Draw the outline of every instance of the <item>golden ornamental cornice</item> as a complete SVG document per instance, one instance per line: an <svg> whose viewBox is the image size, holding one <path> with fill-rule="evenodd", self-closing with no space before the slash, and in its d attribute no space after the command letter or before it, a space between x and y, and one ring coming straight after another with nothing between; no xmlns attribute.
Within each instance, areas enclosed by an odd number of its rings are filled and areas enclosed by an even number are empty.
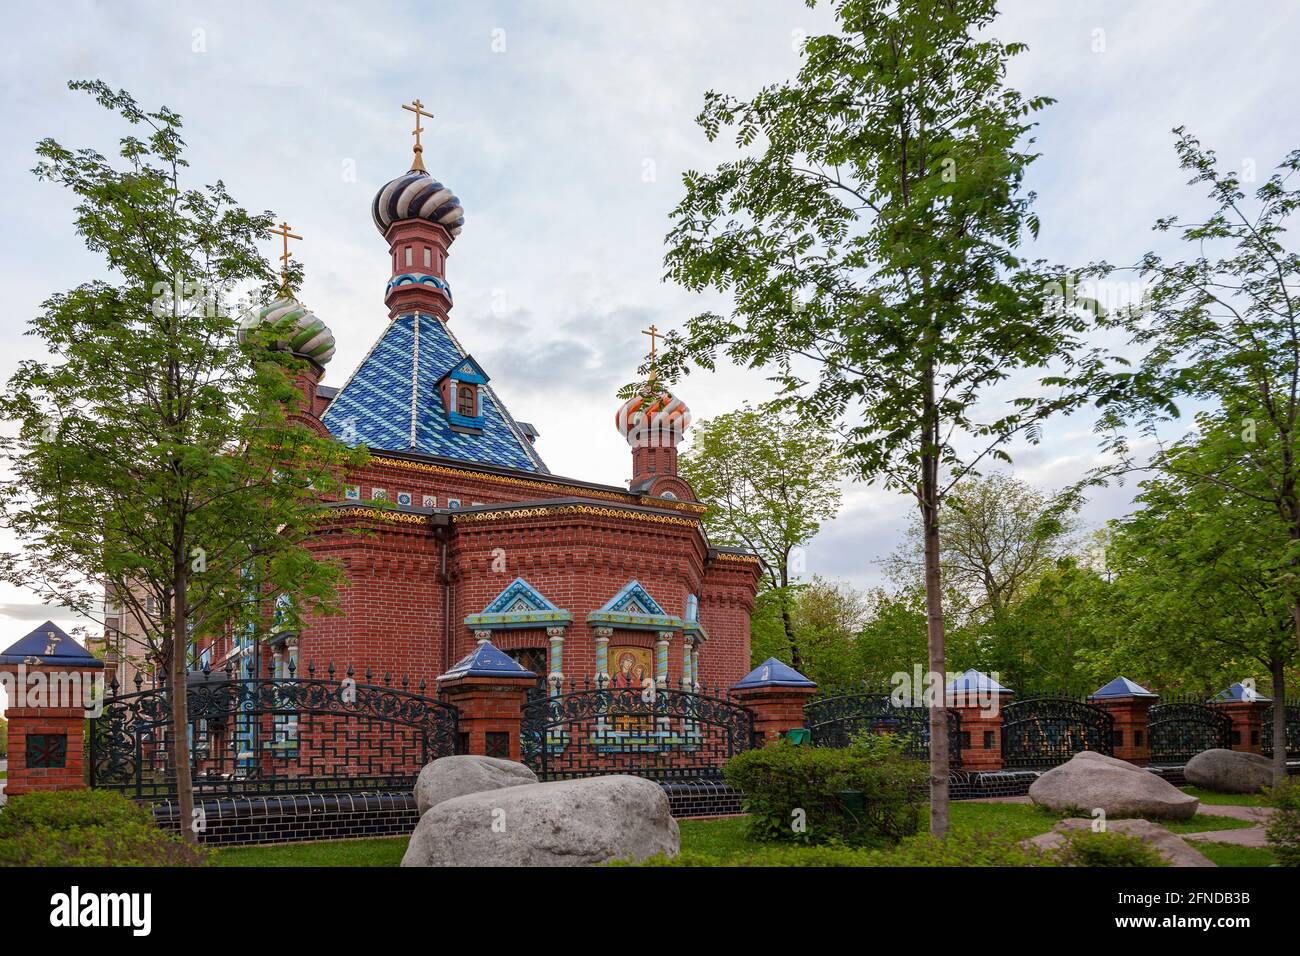
<svg viewBox="0 0 1300 956"><path fill-rule="evenodd" d="M551 505L532 508L522 508L454 514L451 520L457 524L490 521L578 514L695 527L699 526L697 519L650 513L593 505L568 504L564 505Z"/></svg>
<svg viewBox="0 0 1300 956"><path fill-rule="evenodd" d="M547 491L568 493L571 497L576 490L582 497L591 497L614 501L627 502L631 499L644 503L653 502L653 507L675 510L696 515L703 514L707 506L694 502L656 498L652 496L639 496L538 479L531 479L456 468L435 463L414 461L398 458L390 458L371 453L371 461L390 466L450 477L499 483Z"/></svg>
<svg viewBox="0 0 1300 956"><path fill-rule="evenodd" d="M326 513L331 517L363 517L395 523L410 524L428 524L427 516L379 509L353 506L331 509Z"/></svg>

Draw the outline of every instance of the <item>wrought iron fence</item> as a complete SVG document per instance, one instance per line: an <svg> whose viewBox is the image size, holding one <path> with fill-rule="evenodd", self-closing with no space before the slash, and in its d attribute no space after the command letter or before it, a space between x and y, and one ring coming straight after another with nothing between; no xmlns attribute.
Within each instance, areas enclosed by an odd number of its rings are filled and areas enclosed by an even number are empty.
<svg viewBox="0 0 1300 956"><path fill-rule="evenodd" d="M1200 700L1163 697L1160 702L1152 705L1148 712L1148 742L1151 762L1159 764L1181 764L1202 751L1218 748L1230 749L1232 741L1232 720L1222 709L1210 706Z"/></svg>
<svg viewBox="0 0 1300 956"><path fill-rule="evenodd" d="M804 710L805 722L814 745L833 747L847 747L855 737L864 734L892 734L902 742L904 753L919 759L928 759L931 735L929 710L926 706L897 705L889 690L859 686L855 688L830 688L806 704ZM963 742L960 712L950 708L947 712L949 755L950 766L961 766Z"/></svg>
<svg viewBox="0 0 1300 956"><path fill-rule="evenodd" d="M1002 753L1004 766L1014 768L1050 767L1066 762L1077 753L1088 750L1112 756L1113 718L1105 709L1077 698L1055 695L1031 697L1014 701L1002 706Z"/></svg>
<svg viewBox="0 0 1300 956"><path fill-rule="evenodd" d="M1285 745L1287 756L1300 756L1300 701L1290 700L1285 703L1286 723ZM1274 738L1273 725L1275 702L1262 713L1261 748L1264 755L1272 757L1274 750Z"/></svg>
<svg viewBox="0 0 1300 956"><path fill-rule="evenodd" d="M291 666L288 677L272 678L239 673L229 666L222 672L203 671L187 684L187 728L195 795L235 795L286 792L411 790L421 768L433 759L456 752L457 709L427 694L423 680L413 689L405 678L395 684L387 673L378 684L369 668L359 680L350 666L340 679L331 663L323 677L316 677L314 665L301 677ZM176 795L176 777L170 737L172 725L169 686L143 690L138 676L134 693L121 694L115 680L100 716L90 721L90 786L119 791L136 798L162 799Z"/></svg>
<svg viewBox="0 0 1300 956"><path fill-rule="evenodd" d="M731 757L754 746L754 714L715 686L712 693L692 693L675 689L622 687L586 682L571 681L564 692L549 695L540 687L531 693L522 711L521 746L523 761L543 780L557 780L609 774L631 774L665 782L722 782L722 765Z"/></svg>

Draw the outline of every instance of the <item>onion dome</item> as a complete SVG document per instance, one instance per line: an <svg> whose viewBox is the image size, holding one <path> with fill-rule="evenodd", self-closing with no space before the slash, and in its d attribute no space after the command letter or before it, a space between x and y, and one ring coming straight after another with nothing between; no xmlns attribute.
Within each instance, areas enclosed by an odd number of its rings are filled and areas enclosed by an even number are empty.
<svg viewBox="0 0 1300 956"><path fill-rule="evenodd" d="M665 389L652 387L628 400L617 411L615 421L616 427L627 440L629 445L664 445L675 444L689 426L692 419L688 406Z"/></svg>
<svg viewBox="0 0 1300 956"><path fill-rule="evenodd" d="M459 200L450 189L434 179L423 168L415 169L391 181L379 190L373 202L372 214L376 227L384 235L393 222L410 218L422 218L444 226L453 238L460 233L464 223L464 212Z"/></svg>
<svg viewBox="0 0 1300 956"><path fill-rule="evenodd" d="M250 332L260 326L269 326L271 330L271 347L292 352L296 356L309 359L322 367L329 362L335 351L335 340L333 334L324 323L302 304L292 297L284 296L268 304L251 310L245 314L238 331L239 342L245 342Z"/></svg>

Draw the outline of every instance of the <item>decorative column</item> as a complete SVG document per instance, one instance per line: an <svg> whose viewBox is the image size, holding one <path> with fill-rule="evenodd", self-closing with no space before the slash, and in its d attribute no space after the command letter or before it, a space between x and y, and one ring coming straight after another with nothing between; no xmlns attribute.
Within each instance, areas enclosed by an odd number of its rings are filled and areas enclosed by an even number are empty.
<svg viewBox="0 0 1300 956"><path fill-rule="evenodd" d="M959 714L962 744L961 757L963 769L975 771L994 771L1002 769L1002 708L1013 699L1015 693L990 676L971 668L945 687L947 707Z"/></svg>
<svg viewBox="0 0 1300 956"><path fill-rule="evenodd" d="M751 710L754 716L755 744L759 746L778 742L789 730L805 727L804 704L817 693L817 684L775 658L770 658L731 687L732 695Z"/></svg>
<svg viewBox="0 0 1300 956"><path fill-rule="evenodd" d="M458 753L504 758L517 761L521 759L520 735L522 710L531 688L535 687L538 675L527 670L484 638L476 648L444 674L437 678L439 689L458 710Z"/></svg>
<svg viewBox="0 0 1300 956"><path fill-rule="evenodd" d="M668 631L659 631L657 635L655 650L655 683L659 689L667 689L668 673L668 648L674 632Z"/></svg>
<svg viewBox="0 0 1300 956"><path fill-rule="evenodd" d="M557 696L562 692L563 680L563 647L566 628L561 626L547 628L550 652L548 682L552 696Z"/></svg>
<svg viewBox="0 0 1300 956"><path fill-rule="evenodd" d="M693 654L695 643L695 639L693 635L686 633L683 640L683 660L681 684L682 690L689 693L693 691L694 678L693 673Z"/></svg>
<svg viewBox="0 0 1300 956"><path fill-rule="evenodd" d="M608 650L613 631L612 627L604 626L598 626L593 628L595 643L596 670L595 679L598 687L603 687L609 682L608 663Z"/></svg>
<svg viewBox="0 0 1300 956"><path fill-rule="evenodd" d="M48 621L0 653L0 677L7 692L8 764L5 794L15 796L34 791L84 789L86 785L85 721L104 700L103 664L57 626Z"/></svg>
<svg viewBox="0 0 1300 956"><path fill-rule="evenodd" d="M1231 737L1231 749L1262 754L1262 727L1264 714L1272 703L1271 699L1262 696L1253 688L1238 682L1223 691L1210 701L1210 705L1219 708L1228 715L1232 722Z"/></svg>
<svg viewBox="0 0 1300 956"><path fill-rule="evenodd" d="M1159 696L1121 675L1105 685L1089 696L1089 702L1105 709L1113 717L1112 738L1112 749L1115 757L1140 766L1146 765L1150 759L1149 726L1148 711L1151 705L1159 700Z"/></svg>

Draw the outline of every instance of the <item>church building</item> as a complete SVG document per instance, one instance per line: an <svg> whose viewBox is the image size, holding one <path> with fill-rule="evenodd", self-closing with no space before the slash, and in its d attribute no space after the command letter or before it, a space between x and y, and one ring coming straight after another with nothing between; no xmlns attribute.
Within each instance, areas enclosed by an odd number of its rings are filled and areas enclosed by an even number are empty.
<svg viewBox="0 0 1300 956"><path fill-rule="evenodd" d="M308 426L370 453L369 463L348 476L344 498L330 503L329 519L309 546L321 558L340 562L348 577L338 596L342 614L311 619L298 634L278 634L268 650L239 639L206 650L204 662L215 668L257 653L263 672L331 662L432 681L477 648L487 643L550 683L604 679L685 689L735 683L750 669L750 622L759 570L755 554L711 545L700 522L704 509L677 471L677 444L691 421L687 408L651 377L642 392L611 412L615 428L589 441L627 441L632 475L626 488L552 474L538 449L538 431L508 411L493 387L494 377L509 378L509 369L486 369L472 354L483 330L452 326L453 292L446 263L466 220L459 198L425 169L419 141L421 106L416 100L416 144L411 168L379 189L370 208L375 228L387 246L392 271L376 309L377 337L356 369L324 384L335 341L325 322L288 295L247 315L240 331L271 323L277 344L308 361L297 381L303 393L301 417Z"/></svg>

